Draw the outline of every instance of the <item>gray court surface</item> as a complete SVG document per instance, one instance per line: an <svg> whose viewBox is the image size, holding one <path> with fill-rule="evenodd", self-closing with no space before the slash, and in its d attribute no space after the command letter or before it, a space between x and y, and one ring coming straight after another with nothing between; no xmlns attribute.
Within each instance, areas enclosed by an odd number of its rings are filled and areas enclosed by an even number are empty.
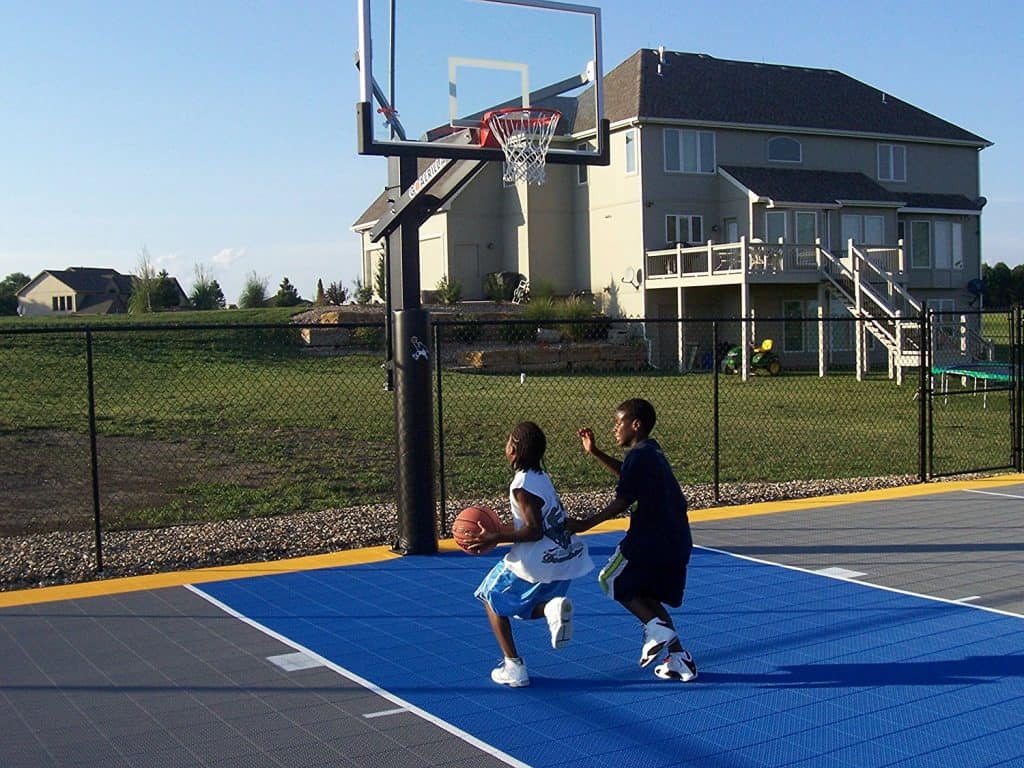
<svg viewBox="0 0 1024 768"><path fill-rule="evenodd" d="M1024 484L986 488L950 491L917 497L890 499L695 524L694 537L698 544L765 561L816 571L834 569L831 573L864 582L1024 615Z"/></svg>
<svg viewBox="0 0 1024 768"><path fill-rule="evenodd" d="M369 767L464 766L468 768L507 765L469 743L299 652L293 647L228 614L186 588L176 587L0 609L0 766L8 768L55 766L164 766L182 768L193 766L363 766ZM1024 484L973 492L956 490L915 497L837 505L694 524L696 544L753 558L846 577L865 582L1024 615Z"/></svg>

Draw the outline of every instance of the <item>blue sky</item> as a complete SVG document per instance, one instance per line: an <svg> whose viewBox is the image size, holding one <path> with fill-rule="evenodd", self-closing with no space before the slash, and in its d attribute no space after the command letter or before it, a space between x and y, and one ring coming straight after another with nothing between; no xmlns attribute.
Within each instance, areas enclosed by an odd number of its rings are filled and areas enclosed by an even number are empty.
<svg viewBox="0 0 1024 768"><path fill-rule="evenodd" d="M358 239L348 228L384 186L386 160L356 156L354 105L357 99L355 0L249 0L112 1L0 0L0 275L79 265L136 271L142 249L190 288L196 263L213 272L232 303L250 271L267 279L271 293L286 275L305 297L313 297L317 278L351 284L358 271ZM941 0L840 3L641 0L607 0L598 4L603 12L605 70L609 70L639 48L665 48L742 60L838 69L995 142L981 154L982 193L989 201L983 216L983 247L986 262L1024 263L1024 247L1015 227L1024 198L1019 178L1024 169L1023 4L999 0L981 5Z"/></svg>

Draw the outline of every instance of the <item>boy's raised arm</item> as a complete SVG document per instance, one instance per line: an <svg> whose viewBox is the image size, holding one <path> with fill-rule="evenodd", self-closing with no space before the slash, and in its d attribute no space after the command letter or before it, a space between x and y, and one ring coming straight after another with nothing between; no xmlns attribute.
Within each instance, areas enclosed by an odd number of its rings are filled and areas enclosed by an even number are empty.
<svg viewBox="0 0 1024 768"><path fill-rule="evenodd" d="M599 449L596 444L596 440L592 428L587 427L579 429L577 434L581 440L582 446L584 451L595 458L605 469L618 478L620 473L622 462L608 455Z"/></svg>

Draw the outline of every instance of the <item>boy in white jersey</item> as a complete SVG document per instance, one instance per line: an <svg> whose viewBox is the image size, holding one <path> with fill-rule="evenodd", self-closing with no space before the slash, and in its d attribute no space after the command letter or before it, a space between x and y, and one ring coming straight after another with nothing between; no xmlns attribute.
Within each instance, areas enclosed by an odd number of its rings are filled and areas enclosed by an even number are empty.
<svg viewBox="0 0 1024 768"><path fill-rule="evenodd" d="M515 645L510 618L531 619L547 618L553 648L561 648L572 638L573 604L566 596L571 580L592 571L593 566L585 543L565 529L566 515L549 476L540 466L547 443L543 431L534 422L522 422L513 429L506 444L505 455L515 474L510 486L510 500L513 522L495 533L484 530L463 537L460 543L472 550L498 543L512 543L510 550L491 570L473 594L484 603L492 630L505 658L490 674L495 683L516 687L529 686L529 675Z"/></svg>

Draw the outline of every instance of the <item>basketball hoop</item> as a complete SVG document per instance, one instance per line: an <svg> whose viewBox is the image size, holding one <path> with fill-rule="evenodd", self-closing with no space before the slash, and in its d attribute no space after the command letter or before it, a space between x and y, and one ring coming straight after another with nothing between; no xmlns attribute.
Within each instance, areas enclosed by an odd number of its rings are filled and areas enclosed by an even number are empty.
<svg viewBox="0 0 1024 768"><path fill-rule="evenodd" d="M546 154L561 115L557 109L513 107L486 112L482 121L481 145L486 146L500 145L505 155L503 179L507 184L523 180L529 184L540 185L544 183Z"/></svg>

